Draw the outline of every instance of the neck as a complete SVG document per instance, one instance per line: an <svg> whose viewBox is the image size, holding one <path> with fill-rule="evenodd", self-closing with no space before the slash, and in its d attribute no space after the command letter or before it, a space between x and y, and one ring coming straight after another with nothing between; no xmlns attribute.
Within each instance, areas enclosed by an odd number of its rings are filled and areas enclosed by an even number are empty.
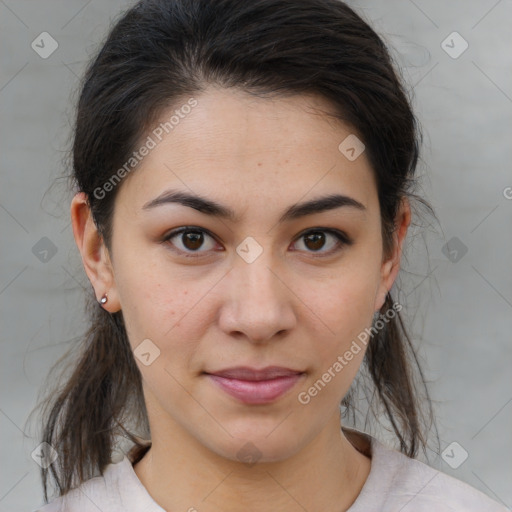
<svg viewBox="0 0 512 512"><path fill-rule="evenodd" d="M300 509L310 512L344 511L350 507L359 494L370 472L371 460L354 447L361 439L349 432L345 434L340 428L339 415L335 415L315 438L301 450L285 460L248 464L222 457L200 444L185 431L178 428L168 432L152 432L153 442L148 452L134 467L136 475L155 501L166 510L200 510L204 512L237 512L242 509L251 512L266 510L278 510L282 512L295 512Z"/></svg>

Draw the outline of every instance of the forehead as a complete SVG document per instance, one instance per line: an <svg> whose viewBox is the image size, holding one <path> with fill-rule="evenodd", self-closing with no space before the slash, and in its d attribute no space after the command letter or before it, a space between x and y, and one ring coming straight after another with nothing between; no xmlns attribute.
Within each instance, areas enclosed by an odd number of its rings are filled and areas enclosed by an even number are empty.
<svg viewBox="0 0 512 512"><path fill-rule="evenodd" d="M375 180L364 151L354 160L349 160L338 148L344 140L355 135L351 127L328 115L333 112L332 107L324 98L310 95L299 95L284 97L257 97L236 89L224 89L212 87L193 97L196 102L192 108L181 108L189 98L185 98L162 113L154 128L144 135L142 143L150 136L155 143L123 186L125 199L136 208L141 208L144 203L167 188L181 187L201 194L225 198L229 202L246 202L259 197L273 198L278 201L288 198L296 201L308 193L335 192L351 195L370 208L376 197Z"/></svg>

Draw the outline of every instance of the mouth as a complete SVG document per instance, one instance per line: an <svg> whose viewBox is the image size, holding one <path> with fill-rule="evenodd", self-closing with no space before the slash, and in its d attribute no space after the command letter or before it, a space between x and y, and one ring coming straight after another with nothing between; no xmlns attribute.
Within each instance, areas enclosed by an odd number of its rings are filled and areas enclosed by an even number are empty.
<svg viewBox="0 0 512 512"><path fill-rule="evenodd" d="M215 385L231 396L246 404L265 404L275 401L296 385L306 375L305 372L281 367L274 366L259 370L247 367L238 367L210 373L205 371L204 373Z"/></svg>

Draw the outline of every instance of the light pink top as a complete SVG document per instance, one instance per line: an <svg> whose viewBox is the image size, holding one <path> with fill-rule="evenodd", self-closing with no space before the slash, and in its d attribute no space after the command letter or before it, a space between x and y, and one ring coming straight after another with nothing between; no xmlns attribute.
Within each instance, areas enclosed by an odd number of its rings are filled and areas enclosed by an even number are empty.
<svg viewBox="0 0 512 512"><path fill-rule="evenodd" d="M408 457L397 450L391 449L372 436L344 427L345 432L355 432L367 443L366 454L371 456L371 469L367 479L359 495L347 512L511 512L509 509L468 484L435 469L422 462ZM103 476L94 477L62 497L57 498L33 512L123 512L166 512L152 498L138 478L129 459L125 456L122 461L108 465Z"/></svg>

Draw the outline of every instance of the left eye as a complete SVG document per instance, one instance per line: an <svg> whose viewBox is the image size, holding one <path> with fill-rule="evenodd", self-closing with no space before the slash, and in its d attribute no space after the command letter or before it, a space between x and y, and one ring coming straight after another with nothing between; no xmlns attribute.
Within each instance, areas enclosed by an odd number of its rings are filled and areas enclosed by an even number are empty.
<svg viewBox="0 0 512 512"><path fill-rule="evenodd" d="M192 254L212 250L215 245L215 238L205 230L201 228L187 227L183 227L169 233L163 240L163 242L168 242L177 249L177 252L184 253L186 257L197 257L202 254ZM318 253L322 256L329 255L340 250L345 245L351 245L352 241L344 232L332 229L314 229L302 234L295 240L302 240L307 252ZM209 249L208 246L205 251L199 251L200 248L204 246L205 237L211 240ZM329 244L331 249L320 251L324 248L329 237L334 241ZM171 242L175 237L179 242L179 244Z"/></svg>
<svg viewBox="0 0 512 512"><path fill-rule="evenodd" d="M322 230L318 229L316 230L311 230L301 235L297 240L304 239L304 245L313 252L320 252L321 256L329 255L338 251L345 245L351 245L352 243L351 239L344 233L338 230L326 229ZM328 237L335 240L330 244L331 249L323 251L319 251L325 246L325 242Z"/></svg>

